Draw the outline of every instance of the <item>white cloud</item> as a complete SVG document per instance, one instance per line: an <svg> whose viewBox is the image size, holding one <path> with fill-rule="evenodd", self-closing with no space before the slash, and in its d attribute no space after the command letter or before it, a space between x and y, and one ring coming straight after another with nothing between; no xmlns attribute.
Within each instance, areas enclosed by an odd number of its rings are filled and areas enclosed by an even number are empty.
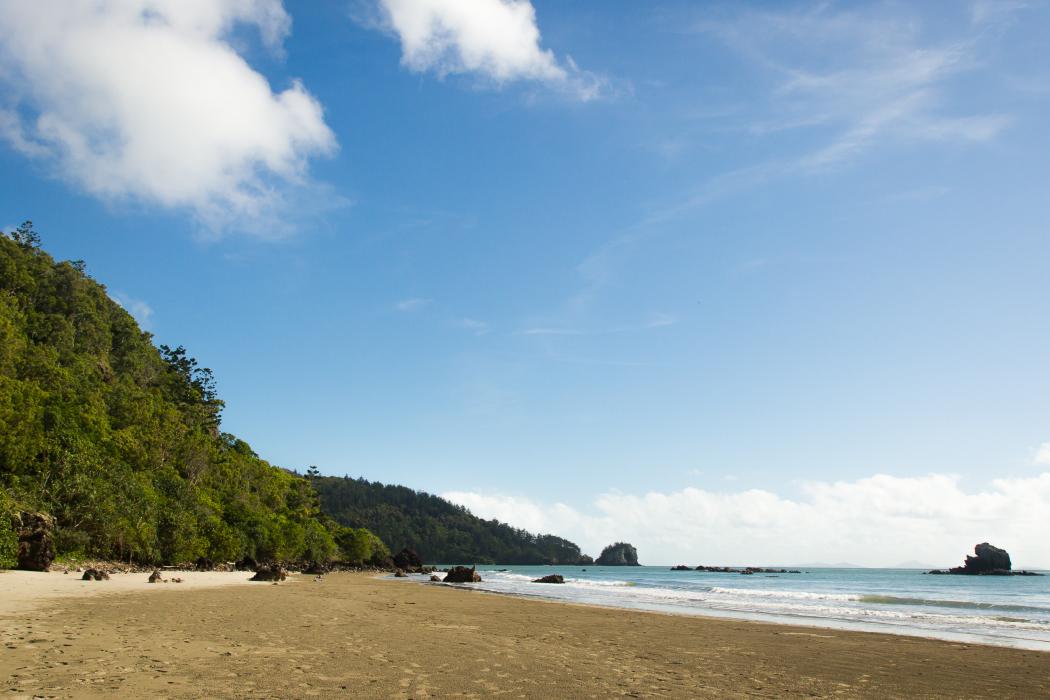
<svg viewBox="0 0 1050 700"><path fill-rule="evenodd" d="M154 311L150 305L145 301L139 300L117 291L109 291L110 298L132 315L138 323L141 328L148 330L151 328L151 321Z"/></svg>
<svg viewBox="0 0 1050 700"><path fill-rule="evenodd" d="M235 226L271 236L278 227L261 228L263 221L279 213L292 197L310 198L306 169L309 157L333 152L337 142L324 120L320 103L297 80L281 92L273 92L265 77L251 67L232 45L231 34L240 27L253 27L270 50L279 55L283 38L290 31L290 20L279 0L69 0L65 2L0 2L0 79L8 95L0 105L0 135L24 155L49 162L55 173L102 199L123 199L191 210L204 225L216 231Z"/></svg>
<svg viewBox="0 0 1050 700"><path fill-rule="evenodd" d="M1044 465L1050 465L1050 442L1043 442L1037 449L1033 461L1035 465L1043 466Z"/></svg>
<svg viewBox="0 0 1050 700"><path fill-rule="evenodd" d="M428 306L434 301L428 298L408 298L398 301L395 305L395 309L401 312L411 312L419 310Z"/></svg>
<svg viewBox="0 0 1050 700"><path fill-rule="evenodd" d="M597 496L587 513L563 503L540 504L525 498L467 492L449 492L441 495L485 518L495 518L533 531L554 533L574 541L593 555L612 541L628 540L637 546L644 564L795 564L848 561L863 565L892 566L911 559L942 565L957 565L974 544L987 540L1009 550L1017 566L1050 566L1050 542L1041 534L1050 518L1050 472L1035 477L994 480L984 491L964 491L957 476L933 475L909 478L879 475L850 482L812 482L803 485L801 497L790 499L765 490L722 491L688 488L676 492L635 495L611 492Z"/></svg>
<svg viewBox="0 0 1050 700"><path fill-rule="evenodd" d="M411 70L418 72L432 71L441 76L457 73L475 74L499 84L521 80L538 81L570 92L582 100L591 100L601 96L604 81L593 74L580 70L570 56L560 62L549 49L543 49L534 6L527 0L378 0L384 26L399 37L402 48L402 63Z"/></svg>

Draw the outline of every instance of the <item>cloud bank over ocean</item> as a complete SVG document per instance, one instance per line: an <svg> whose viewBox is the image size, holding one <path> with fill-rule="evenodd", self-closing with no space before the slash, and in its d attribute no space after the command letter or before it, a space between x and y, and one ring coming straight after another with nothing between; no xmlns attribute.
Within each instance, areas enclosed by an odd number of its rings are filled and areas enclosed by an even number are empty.
<svg viewBox="0 0 1050 700"><path fill-rule="evenodd" d="M938 566L957 565L975 543L987 540L1009 549L1017 567L1050 567L1050 541L1031 535L1050 521L1050 472L1031 477L995 479L982 489L967 490L958 476L938 474L915 477L877 475L853 481L817 481L802 483L798 498L788 498L766 490L714 491L691 487L669 493L651 492L641 495L608 492L597 495L586 511L561 503L540 503L524 497L451 490L440 495L480 516L538 532L553 533L571 539L592 555L614 540L627 540L638 547L643 564L802 564L819 562L891 567L911 560Z"/></svg>

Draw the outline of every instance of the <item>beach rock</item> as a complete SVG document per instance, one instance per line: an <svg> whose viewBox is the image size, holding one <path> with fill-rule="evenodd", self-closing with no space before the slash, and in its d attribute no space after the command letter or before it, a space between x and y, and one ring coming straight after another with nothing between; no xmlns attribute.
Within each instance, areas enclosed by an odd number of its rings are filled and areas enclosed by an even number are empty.
<svg viewBox="0 0 1050 700"><path fill-rule="evenodd" d="M16 533L18 541L17 550L17 568L32 571L47 571L55 556L54 539L54 532L55 526L53 518L45 513L35 512L22 512L12 516L12 526Z"/></svg>
<svg viewBox="0 0 1050 700"><path fill-rule="evenodd" d="M287 571L279 565L275 565L269 566L258 566L254 576L248 580L253 581L268 581L277 582L286 580L287 576Z"/></svg>
<svg viewBox="0 0 1050 700"><path fill-rule="evenodd" d="M303 573L312 575L319 576L329 573L329 567L326 566L318 562L308 562L306 566L303 569Z"/></svg>
<svg viewBox="0 0 1050 700"><path fill-rule="evenodd" d="M96 581L109 580L109 574L104 570L93 568L89 568L83 572L82 580L94 580Z"/></svg>
<svg viewBox="0 0 1050 700"><path fill-rule="evenodd" d="M397 569L394 574L395 577L407 577L408 575L406 572L400 569Z"/></svg>
<svg viewBox="0 0 1050 700"><path fill-rule="evenodd" d="M618 542L604 548L601 553L595 564L601 566L639 566L638 556L636 548L631 544L622 542Z"/></svg>
<svg viewBox="0 0 1050 700"><path fill-rule="evenodd" d="M410 572L417 573L421 571L422 567L422 562L418 554L412 548L404 548L393 557L393 561L396 567L406 572Z"/></svg>
<svg viewBox="0 0 1050 700"><path fill-rule="evenodd" d="M443 580L438 575L434 574L433 573L430 577L430 581L433 582L440 582Z"/></svg>
<svg viewBox="0 0 1050 700"><path fill-rule="evenodd" d="M673 567L670 569L673 571L688 571L692 570L692 568L686 565L677 565Z"/></svg>
<svg viewBox="0 0 1050 700"><path fill-rule="evenodd" d="M481 577L476 571L476 567L467 568L463 566L457 566L450 569L444 578L444 582L451 583L473 583L482 581Z"/></svg>
<svg viewBox="0 0 1050 700"><path fill-rule="evenodd" d="M199 571L210 571L215 569L215 562L207 557L201 557L196 560L194 568Z"/></svg>
<svg viewBox="0 0 1050 700"><path fill-rule="evenodd" d="M551 574L532 581L534 583L559 584L565 583L563 576L558 574Z"/></svg>
<svg viewBox="0 0 1050 700"><path fill-rule="evenodd" d="M256 571L258 567L257 561L252 557L246 556L235 564L235 568L239 571Z"/></svg>

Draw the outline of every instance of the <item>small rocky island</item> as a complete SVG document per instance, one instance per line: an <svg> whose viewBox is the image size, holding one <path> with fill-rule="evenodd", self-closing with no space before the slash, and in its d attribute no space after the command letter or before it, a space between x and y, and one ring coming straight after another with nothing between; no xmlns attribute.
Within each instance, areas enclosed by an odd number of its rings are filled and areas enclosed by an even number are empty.
<svg viewBox="0 0 1050 700"><path fill-rule="evenodd" d="M940 575L954 575L1039 576L1043 574L1025 570L1017 571L1012 570L1012 564L1009 554L1004 550L986 542L975 545L974 551L975 556L967 555L964 565L960 567L953 567L946 570L932 570L926 573Z"/></svg>
<svg viewBox="0 0 1050 700"><path fill-rule="evenodd" d="M687 565L678 565L670 568L674 571L698 571L712 573L735 573L744 575L763 574L798 574L802 572L798 570L793 570L757 567L750 567L737 568L722 566L715 566L699 565L694 568Z"/></svg>
<svg viewBox="0 0 1050 700"><path fill-rule="evenodd" d="M599 566L640 566L636 548L631 544L622 542L618 542L604 548L601 553L595 564Z"/></svg>

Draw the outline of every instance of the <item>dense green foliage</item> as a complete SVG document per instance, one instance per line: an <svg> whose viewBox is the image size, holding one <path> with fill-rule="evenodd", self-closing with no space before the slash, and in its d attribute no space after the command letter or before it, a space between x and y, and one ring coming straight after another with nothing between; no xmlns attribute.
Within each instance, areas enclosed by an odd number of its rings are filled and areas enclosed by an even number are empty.
<svg viewBox="0 0 1050 700"><path fill-rule="evenodd" d="M321 514L318 499L309 479L266 463L244 442L220 430L222 408L210 370L198 366L183 348L154 347L150 334L141 331L132 317L108 297L104 287L85 275L83 262L57 262L39 248L39 238L28 221L9 237L0 234L0 566L10 565L11 532L7 513L21 508L51 513L57 524L56 541L59 555L88 555L147 563L183 563L202 558L228 562L248 555L260 560L325 560L339 555L339 544L348 548L347 559L362 562L386 554L387 549L370 534L342 528Z"/></svg>
<svg viewBox="0 0 1050 700"><path fill-rule="evenodd" d="M534 535L495 520L487 521L474 516L466 509L433 495L403 487L347 477L313 477L313 483L320 497L322 510L343 525L367 528L377 534L396 552L406 546L415 549L424 561L431 563L586 564L592 563L574 543L551 535Z"/></svg>
<svg viewBox="0 0 1050 700"><path fill-rule="evenodd" d="M14 505L7 493L0 489L0 569L16 566L17 540L14 530L8 526L10 514L14 509Z"/></svg>

